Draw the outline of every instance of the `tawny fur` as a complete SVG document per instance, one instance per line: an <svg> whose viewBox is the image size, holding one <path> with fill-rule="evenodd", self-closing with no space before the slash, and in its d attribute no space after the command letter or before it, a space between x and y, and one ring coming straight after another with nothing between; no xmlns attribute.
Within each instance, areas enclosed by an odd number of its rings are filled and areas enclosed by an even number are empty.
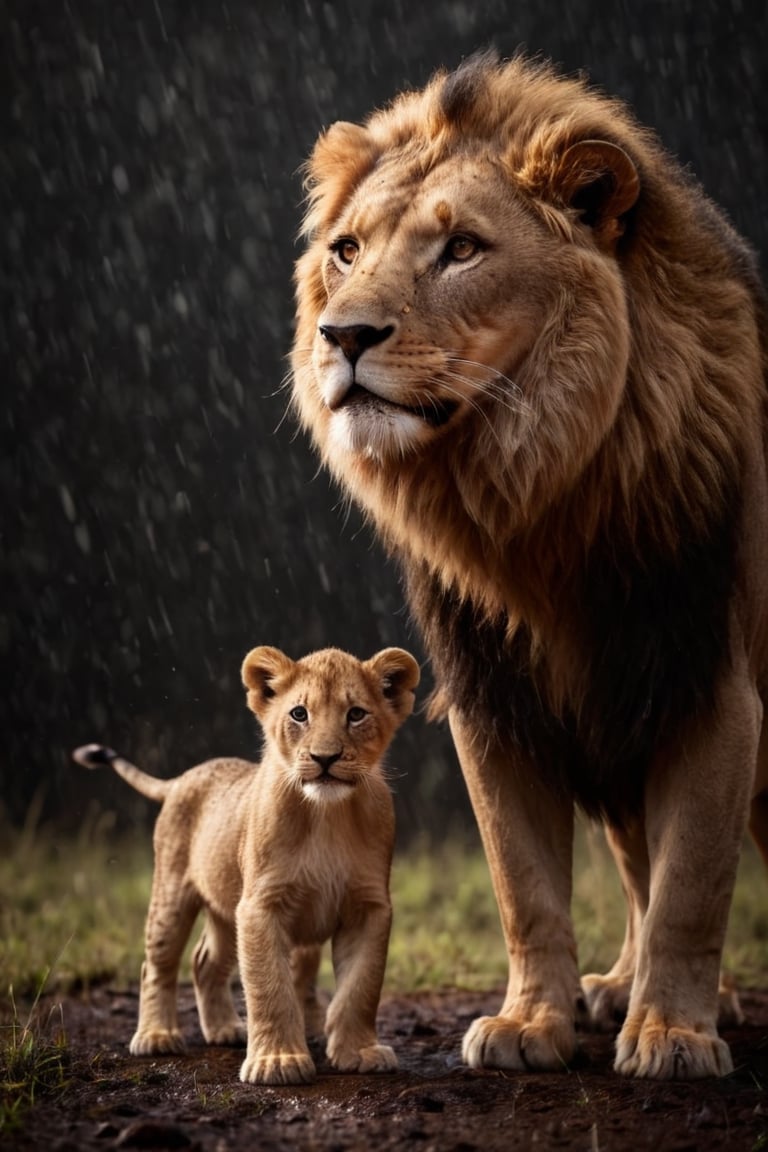
<svg viewBox="0 0 768 1152"><path fill-rule="evenodd" d="M617 1069L642 1076L697 1076L727 1072L731 1057L717 1036L718 962L748 804L768 783L758 745L766 664L766 632L765 303L753 255L719 212L624 106L541 63L518 58L501 65L487 55L398 98L362 125L336 124L321 136L307 166L306 252L298 262L293 400L325 463L403 562L413 612L422 628L439 685L434 711L448 714L493 872L510 954L510 988L500 1018L473 1027L464 1046L469 1062L514 1067L557 1067L574 1052L573 1005L580 995L568 906L573 802L607 821L632 910L623 955L611 975L584 982L598 1025L628 1010L617 1045ZM750 826L763 841L762 807L756 805Z"/></svg>
<svg viewBox="0 0 768 1152"><path fill-rule="evenodd" d="M315 1071L305 1037L323 1031L323 1016L315 986L322 942L332 939L337 988L324 1021L330 1062L344 1071L377 1072L397 1067L393 1050L377 1041L375 1020L385 967L391 917L389 877L394 835L394 811L381 761L394 733L411 711L420 670L412 655L392 647L363 662L337 649L322 650L295 662L274 648L260 647L250 651L241 668L249 705L264 729L264 753L260 765L237 759L213 759L168 782L150 777L115 753L94 745L75 750L74 759L89 767L108 762L134 788L162 805L154 833L155 867L147 924L138 1027L130 1046L134 1055L181 1051L185 1045L177 1022L176 985L181 955L200 909L207 920L191 964L203 1036L210 1044L248 1043L240 1079L260 1083L297 1083L313 1079ZM230 981L237 963L245 995L247 1022L241 1021L233 1004Z"/></svg>

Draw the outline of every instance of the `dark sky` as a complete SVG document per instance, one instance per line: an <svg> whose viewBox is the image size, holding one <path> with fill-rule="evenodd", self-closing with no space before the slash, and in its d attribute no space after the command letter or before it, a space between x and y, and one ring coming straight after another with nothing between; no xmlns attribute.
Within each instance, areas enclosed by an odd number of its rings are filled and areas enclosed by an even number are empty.
<svg viewBox="0 0 768 1152"><path fill-rule="evenodd" d="M2 797L17 820L41 787L46 815L79 821L96 798L136 816L144 811L121 784L80 774L67 760L72 745L104 739L159 774L171 774L212 753L256 754L259 736L245 707L237 670L247 648L272 643L295 655L336 643L364 656L389 643L417 648L394 572L354 513L347 514L286 412L285 379L292 324L292 272L302 199L298 168L320 129L336 118L359 119L402 87L419 85L440 65L452 66L479 47L493 45L505 56L524 45L626 99L694 173L764 256L766 247L766 24L763 4L708 1L506 0L302 2L102 0L0 2L0 43L4 122L0 139L0 346L7 385L1 420L2 526L0 636L5 686L0 697ZM415 718L395 747L401 827L442 829L467 809L446 734Z"/></svg>

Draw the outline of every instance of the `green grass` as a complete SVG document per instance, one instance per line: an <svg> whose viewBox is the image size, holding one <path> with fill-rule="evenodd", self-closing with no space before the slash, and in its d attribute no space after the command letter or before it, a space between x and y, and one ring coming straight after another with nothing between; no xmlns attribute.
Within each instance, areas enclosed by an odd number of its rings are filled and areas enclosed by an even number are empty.
<svg viewBox="0 0 768 1152"><path fill-rule="evenodd" d="M115 841L108 816L90 823L77 840L63 841L33 830L3 833L11 851L0 860L0 1007L5 1003L10 987L18 999L32 998L45 983L47 991L68 991L108 980L122 987L138 978L142 956L142 939L152 868L149 834L136 841ZM395 857L392 886L395 915L387 977L387 990L404 992L429 988L486 988L504 982L506 967L505 952L485 860L476 846L456 841L438 847L418 846ZM623 902L615 868L600 832L580 827L576 842L573 907L582 971L601 971L613 963L623 935ZM756 853L748 844L743 856L726 945L725 965L742 985L764 983L768 964L768 906L765 875Z"/></svg>
<svg viewBox="0 0 768 1152"><path fill-rule="evenodd" d="M9 993L10 1016L0 1024L0 1136L13 1132L21 1125L24 1112L43 1096L49 1096L63 1090L67 1082L68 1050L61 1012L54 1009L42 1020L38 1009L39 998L43 988L41 984L25 1023L19 1017L12 989Z"/></svg>
<svg viewBox="0 0 768 1152"><path fill-rule="evenodd" d="M107 814L86 824L76 840L62 840L30 828L17 832L7 829L1 834L10 851L0 859L0 1002L11 985L19 998L33 997L44 981L49 990L67 991L110 979L122 983L137 977L141 960L143 926L151 879L152 859L150 837L135 841L113 842L111 817Z"/></svg>
<svg viewBox="0 0 768 1152"><path fill-rule="evenodd" d="M0 1136L14 1132L28 1106L67 1087L68 1051L61 1010L42 1011L41 992L64 993L108 980L120 987L138 979L143 952L142 933L152 875L150 837L116 841L109 815L90 820L76 840L61 840L36 829L33 818L23 831L0 830L8 851L0 859ZM485 859L476 845L455 839L441 846L420 845L396 856L391 884L395 914L385 989L391 993L455 988L487 989L503 984L506 973L505 951ZM601 832L580 826L576 839L573 912L583 971L603 971L613 962L623 937L623 900L615 869ZM765 873L755 850L748 844L743 853L723 961L741 986L764 984L768 967L768 917ZM21 1020L16 1006L23 1001L33 1003ZM330 986L330 963L326 957L324 972ZM207 1100L207 1087L201 1084L199 1091ZM182 977L189 978L188 961Z"/></svg>
<svg viewBox="0 0 768 1152"><path fill-rule="evenodd" d="M506 955L486 862L479 849L452 845L419 848L395 860L392 885L395 916L388 968L388 985L395 990L448 987L481 989L506 982ZM575 842L572 910L582 972L605 972L616 959L624 934L624 899L613 859L600 829L579 823ZM723 964L743 986L764 984L768 973L768 876L750 841L744 847L730 919Z"/></svg>

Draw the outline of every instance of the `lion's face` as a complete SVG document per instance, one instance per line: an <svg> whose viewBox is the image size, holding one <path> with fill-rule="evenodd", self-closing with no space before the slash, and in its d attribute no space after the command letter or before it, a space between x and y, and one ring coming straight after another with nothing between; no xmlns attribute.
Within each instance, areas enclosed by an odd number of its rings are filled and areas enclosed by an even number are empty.
<svg viewBox="0 0 768 1152"><path fill-rule="evenodd" d="M248 690L248 703L261 722L265 734L267 755L275 754L285 769L287 783L298 788L310 800L326 802L346 799L373 772L378 772L382 757L395 732L412 710L419 669L413 657L401 649L385 649L364 663L337 649L326 649L294 662L275 648L259 647L250 652L243 663L242 678Z"/></svg>
<svg viewBox="0 0 768 1152"><path fill-rule="evenodd" d="M604 141L556 141L541 175L532 159L468 139L445 148L427 164L419 150L399 140L388 148L382 121L379 131L336 124L319 142L309 169L314 184L313 241L297 268L298 320L294 359L296 405L332 470L345 481L355 474L355 495L366 499L358 479L389 474L403 462L414 467L434 448L446 459L456 445L472 441L475 457L503 459L505 487L518 488L520 505L529 516L537 502L555 498L584 470L612 425L624 394L629 353L629 328L624 283L614 252L623 214L637 196L637 172L624 151ZM368 171L358 171L366 147L373 153Z"/></svg>
<svg viewBox="0 0 768 1152"><path fill-rule="evenodd" d="M552 305L554 268L558 247L492 162L451 157L421 182L407 178L394 166L363 180L338 219L322 253L320 270L325 296L312 342L311 371L327 416L330 451L386 458L420 450L492 398L524 419L525 403L515 377Z"/></svg>

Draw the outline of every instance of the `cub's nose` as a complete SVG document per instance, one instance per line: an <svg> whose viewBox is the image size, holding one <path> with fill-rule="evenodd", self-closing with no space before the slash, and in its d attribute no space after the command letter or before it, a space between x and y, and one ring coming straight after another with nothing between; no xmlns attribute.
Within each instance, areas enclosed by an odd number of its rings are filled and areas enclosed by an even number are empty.
<svg viewBox="0 0 768 1152"><path fill-rule="evenodd" d="M331 766L341 758L342 752L338 752L328 754L310 753L310 758L321 767L322 771L326 773L330 770Z"/></svg>
<svg viewBox="0 0 768 1152"><path fill-rule="evenodd" d="M344 355L353 366L366 350L386 340L395 329L392 325L380 328L364 324L341 326L319 324L319 332L325 340L334 345L340 347Z"/></svg>

